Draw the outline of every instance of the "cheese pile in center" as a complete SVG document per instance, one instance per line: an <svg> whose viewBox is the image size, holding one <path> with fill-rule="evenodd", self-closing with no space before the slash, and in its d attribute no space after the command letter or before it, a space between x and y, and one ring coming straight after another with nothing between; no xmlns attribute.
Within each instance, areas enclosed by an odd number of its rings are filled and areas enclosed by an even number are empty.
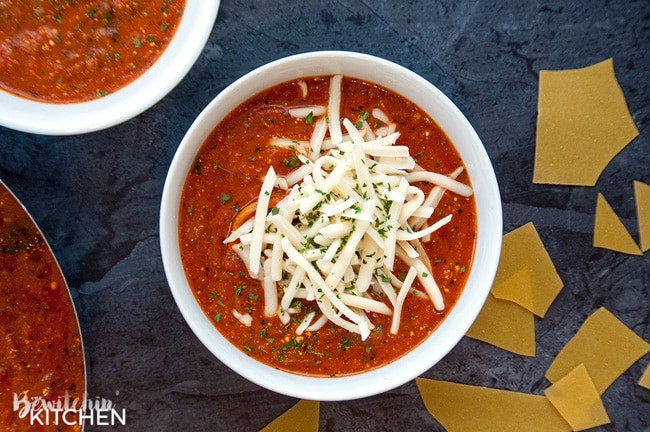
<svg viewBox="0 0 650 432"><path fill-rule="evenodd" d="M315 125L310 142L279 138L269 144L294 148L302 165L283 177L278 177L272 167L268 169L260 191L255 214L230 234L223 243L233 243L233 248L245 263L251 276L263 282L265 316L277 316L285 324L299 312L303 317L296 330L297 334L318 330L329 321L366 339L374 327L368 316L369 312L392 316L391 333L398 333L402 306L408 293L429 297L437 311L445 308L443 297L433 277L430 263L420 241L428 241L431 234L446 225L452 218L451 213L427 225L446 189L463 197L473 194L470 187L455 180L462 170L461 166L448 176L422 170L411 156L408 147L396 144L400 134L385 113L378 109L363 114L355 125L347 118L340 120L341 76L333 76L330 82L328 107L312 106L295 108L289 112L293 117L304 117ZM396 259L401 260L410 268L403 282L392 273ZM270 198L275 188L284 189L286 196L271 208ZM426 182L436 185L427 196L414 184ZM251 325L252 317L234 310L233 314L245 325ZM366 121L371 114L379 126L373 130ZM411 288L415 278L419 280L425 292ZM301 84L304 94L308 90Z"/></svg>

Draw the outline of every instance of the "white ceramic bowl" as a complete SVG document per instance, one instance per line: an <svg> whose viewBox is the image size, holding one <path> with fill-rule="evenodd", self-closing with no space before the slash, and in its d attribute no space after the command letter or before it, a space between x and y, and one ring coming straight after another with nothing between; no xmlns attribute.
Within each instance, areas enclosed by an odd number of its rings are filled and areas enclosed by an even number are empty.
<svg viewBox="0 0 650 432"><path fill-rule="evenodd" d="M136 116L152 106L170 92L189 71L201 52L213 28L219 6L219 0L187 0L180 24L170 44L157 61L141 76L123 88L102 98L85 102L66 104L55 104L32 101L9 93L0 89L0 125L20 131L48 135L71 135L96 131L119 124Z"/></svg>
<svg viewBox="0 0 650 432"><path fill-rule="evenodd" d="M160 238L164 268L173 295L181 312L193 331L206 347L226 365L247 379L270 390L298 398L314 400L347 400L378 394L408 382L432 367L458 343L478 314L490 290L499 259L502 234L502 216L500 194L493 169L483 144L468 121L453 103L437 88L415 73L389 61L367 55L348 52L325 51L297 55L272 62L249 73L230 85L207 106L188 130L175 155L168 173L162 197L160 224ZM465 163L474 188L477 209L478 233L474 262L466 285L457 303L443 322L424 342L402 357L383 367L355 375L331 378L305 377L277 370L250 358L230 343L216 330L195 299L186 279L179 252L178 233L178 217L182 188L197 152L212 130L230 111L252 96L276 84L302 77L331 74L341 74L380 84L408 98L429 114L444 130L455 145Z"/></svg>

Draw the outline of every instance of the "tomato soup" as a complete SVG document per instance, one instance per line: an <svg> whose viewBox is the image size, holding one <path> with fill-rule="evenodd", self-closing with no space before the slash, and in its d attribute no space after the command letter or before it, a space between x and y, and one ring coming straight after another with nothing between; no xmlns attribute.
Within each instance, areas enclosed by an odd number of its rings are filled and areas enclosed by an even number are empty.
<svg viewBox="0 0 650 432"><path fill-rule="evenodd" d="M305 163L293 146L273 145L279 138L295 140L296 146L310 142L317 119L315 113L299 118L290 115L290 107L328 106L331 77L323 76L280 84L257 95L241 105L220 122L201 148L186 179L182 195L179 219L179 240L182 260L190 287L202 309L221 333L244 353L277 369L314 376L338 376L352 374L379 367L405 354L430 335L450 311L461 293L472 264L477 224L474 198L445 192L429 221L437 220L443 215L454 215L449 223L431 235L430 241L422 243L445 305L444 310L438 310L427 296L414 294L424 290L416 279L401 308L401 322L397 334L390 331L392 316L371 312L366 314L373 327L365 338L329 322L317 331L295 332L310 311L318 311L317 299L294 306L291 318L283 321L276 315L265 313L264 290L260 281L252 277L246 264L224 239L242 222L238 216L264 195L260 189L270 165L279 178L287 176ZM369 128L377 132L386 125L371 115L376 109L390 116L392 127L401 133L396 145L407 146L410 154L421 169L447 175L463 165L461 158L446 135L430 117L408 100L382 87L343 76L341 87L340 117L349 119L359 128ZM393 274L403 281L410 267L396 258ZM276 212L275 203L289 193L275 188L270 198L270 215ZM365 293L367 298L390 305L385 295ZM466 184L471 182L463 170L456 180ZM287 290L285 281L277 284L279 297ZM434 186L425 182L421 187L427 195ZM388 277L380 273L374 285ZM360 266L363 257L353 256ZM382 228L375 224L375 230L381 234ZM325 120L331 112L320 117ZM323 279L330 277L324 272Z"/></svg>
<svg viewBox="0 0 650 432"><path fill-rule="evenodd" d="M25 98L52 103L64 103L81 102L103 97L123 87L144 73L159 57L168 45L181 21L185 0L156 0L138 1L116 0L72 0L28 1L8 0L0 3L0 88Z"/></svg>
<svg viewBox="0 0 650 432"><path fill-rule="evenodd" d="M79 330L68 290L58 266L48 246L29 216L6 188L0 183L0 334L2 338L0 345L0 424L0 430L61 431L80 431L80 425L53 425L30 425L29 416L19 419L19 412L13 410L13 394L20 396L25 391L28 398L40 397L46 400L55 402L67 394L72 401L76 398L82 402L85 389L84 361Z"/></svg>

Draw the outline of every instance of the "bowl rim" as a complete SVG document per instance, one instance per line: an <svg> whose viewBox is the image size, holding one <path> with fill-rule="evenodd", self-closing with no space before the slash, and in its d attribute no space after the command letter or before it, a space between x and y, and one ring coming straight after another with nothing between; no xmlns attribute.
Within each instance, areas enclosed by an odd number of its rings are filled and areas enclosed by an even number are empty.
<svg viewBox="0 0 650 432"><path fill-rule="evenodd" d="M216 21L220 0L205 2L198 0L187 0L179 26L169 44L158 59L140 76L125 86L101 98L88 101L72 103L50 103L31 100L0 89L0 125L18 131L37 134L59 136L80 134L98 131L124 122L140 114L161 100L185 77L200 55Z"/></svg>
<svg viewBox="0 0 650 432"><path fill-rule="evenodd" d="M489 293L499 259L502 234L502 210L499 190L494 171L486 150L471 124L455 105L435 86L416 73L388 60L366 54L344 51L316 51L282 58L259 67L241 77L216 96L197 117L184 136L171 163L163 190L159 225L162 262L171 292L184 318L196 336L217 358L231 369L252 382L273 391L297 398L326 401L348 400L371 396L390 390L414 379L432 367L460 341L478 314ZM346 72L352 64L362 64L384 72L393 85L407 80L413 85L428 92L427 97L435 100L465 134L470 141L472 163L480 166L468 166L468 160L452 137L450 137L463 158L471 178L481 169L484 177L480 183L473 182L476 197L478 230L474 260L467 283L456 304L436 330L415 348L391 363L369 371L334 378L306 376L275 369L247 356L224 338L212 324L197 302L186 279L180 256L178 241L178 219L181 191L190 167L200 147L219 121L241 103L273 84L267 85L260 90L253 89L274 74L280 74L282 78L271 80L276 84L301 77L339 73L349 76L356 75ZM389 83L373 81L414 101L396 89ZM449 136L449 132L429 110L416 103L435 120ZM475 285L473 296L466 295L471 282ZM439 338L443 343L442 347L432 345L431 340L437 343ZM243 92L246 96L240 99L236 96ZM367 81L373 80L357 76Z"/></svg>

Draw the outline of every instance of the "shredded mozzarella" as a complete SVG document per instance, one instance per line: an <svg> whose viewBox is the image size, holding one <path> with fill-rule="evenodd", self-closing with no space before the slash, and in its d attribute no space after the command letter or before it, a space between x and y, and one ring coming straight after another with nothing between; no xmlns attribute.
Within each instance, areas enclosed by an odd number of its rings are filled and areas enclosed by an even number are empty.
<svg viewBox="0 0 650 432"><path fill-rule="evenodd" d="M308 327L307 326L306 330L312 332L320 330L327 322L329 322L328 318L324 315L321 315L321 317Z"/></svg>
<svg viewBox="0 0 650 432"><path fill-rule="evenodd" d="M232 313L235 318L242 324L246 326L246 327L250 327L252 324L252 317L251 315L247 313L243 314L239 313L237 310L233 309Z"/></svg>
<svg viewBox="0 0 650 432"><path fill-rule="evenodd" d="M418 232L409 233L407 232L399 232L397 235L397 240L413 240L421 238L431 234L436 231L443 226L450 222L452 218L452 214L449 214L444 218L438 221L429 227Z"/></svg>
<svg viewBox="0 0 650 432"><path fill-rule="evenodd" d="M393 315L390 331L393 334L397 334L400 325L402 308L407 294L415 279L417 271L414 267L411 267L403 283L397 296L395 308Z"/></svg>
<svg viewBox="0 0 650 432"><path fill-rule="evenodd" d="M276 180L276 174L271 165L268 170L259 193L258 202L254 218L254 223L252 233L253 234L250 247L250 259L249 270L254 277L258 276L260 265L260 261L266 217L271 194Z"/></svg>
<svg viewBox="0 0 650 432"><path fill-rule="evenodd" d="M386 124L390 124L390 121L388 117L382 110L378 108L374 108L372 111L372 116L377 119Z"/></svg>
<svg viewBox="0 0 650 432"><path fill-rule="evenodd" d="M295 118L305 118L309 116L318 117L323 115L327 112L327 108L323 106L317 106L304 106L292 108L288 110L290 115Z"/></svg>
<svg viewBox="0 0 650 432"><path fill-rule="evenodd" d="M235 241L240 238L242 234L248 233L252 230L254 223L254 219L249 219L231 233L223 242L225 244Z"/></svg>
<svg viewBox="0 0 650 432"><path fill-rule="evenodd" d="M330 135L333 145L342 142L342 133L340 123L340 114L341 86L342 76L336 75L330 79L329 99L328 112L328 123Z"/></svg>
<svg viewBox="0 0 650 432"><path fill-rule="evenodd" d="M296 334L298 335L302 335L305 330L309 327L316 313L317 312L313 311L306 314L303 320L299 325L296 330Z"/></svg>
<svg viewBox="0 0 650 432"><path fill-rule="evenodd" d="M325 135L327 131L327 122L323 119L319 119L316 123L310 141L309 155L312 160L316 160L320 155L321 149Z"/></svg>
<svg viewBox="0 0 650 432"><path fill-rule="evenodd" d="M407 179L411 182L426 181L440 186L462 196L467 197L472 195L472 190L470 187L451 178L438 173L428 172L420 171L422 172L414 172L407 175Z"/></svg>
<svg viewBox="0 0 650 432"><path fill-rule="evenodd" d="M453 220L451 213L428 225L445 190L465 197L472 194L472 188L456 180L463 167L448 175L422 170L411 156L407 145L397 145L400 134L387 114L375 107L371 115L382 124L373 130L364 117L358 123L340 116L341 98L341 76L331 77L327 108L314 105L291 107L288 112L295 117L324 116L315 121L309 142L287 138L273 138L269 144L295 151L301 164L284 177L279 177L269 168L259 193L255 214L234 230L225 240L244 262L251 276L261 281L264 297L264 311L267 316L276 315L281 323L299 322L295 334L318 331L328 322L360 335L365 340L373 329L372 313L392 316L391 334L399 331L402 310L407 293L429 298L436 310L444 310L444 300L432 274L430 261L421 243ZM397 259L410 268L403 283L392 272ZM270 210L270 196L275 186L285 190L283 198ZM251 326L252 318L234 310L233 315L244 325ZM419 181L436 184L427 197L418 186ZM298 82L303 94L307 93L306 84ZM425 291L413 287L417 280Z"/></svg>
<svg viewBox="0 0 650 432"><path fill-rule="evenodd" d="M308 93L308 87L305 81L303 80L299 80L297 83L301 90L301 96L304 100L307 97Z"/></svg>

